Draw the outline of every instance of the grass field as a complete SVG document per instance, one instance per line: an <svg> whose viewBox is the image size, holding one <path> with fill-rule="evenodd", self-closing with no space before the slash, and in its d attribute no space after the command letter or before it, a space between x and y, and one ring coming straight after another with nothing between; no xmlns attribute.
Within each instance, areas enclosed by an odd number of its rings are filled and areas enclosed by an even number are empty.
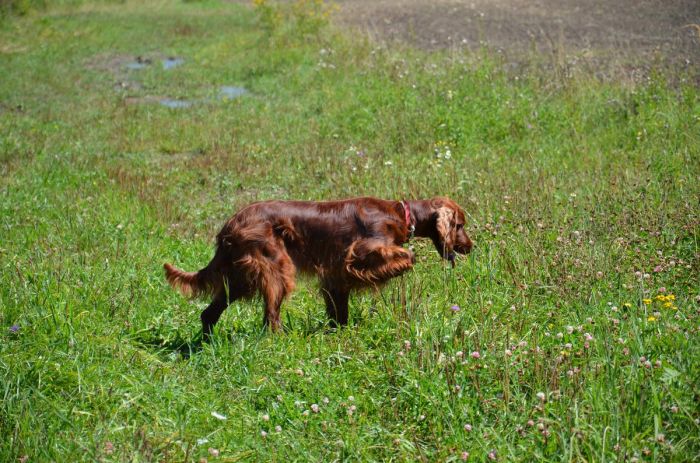
<svg viewBox="0 0 700 463"><path fill-rule="evenodd" d="M575 67L537 62L515 74L487 52L422 52L398 45L389 47L326 26L325 6L309 0L284 9L259 1L255 9L225 2L90 3L35 12L0 24L0 461L462 461L696 461L700 456L700 95L691 78L660 68L642 81L604 82ZM200 343L199 313L207 301L186 301L165 284L161 267L165 261L193 271L210 261L216 231L237 208L261 198L330 199L358 195L403 199L449 195L466 209L475 250L452 271L427 243L416 241L417 269L379 291L356 294L351 300L351 327L335 331L325 327L325 310L314 281L300 280L297 292L283 306L284 335L263 332L261 301L235 302L224 315L210 344ZM246 89L239 98L221 99L223 86ZM170 56L184 60L169 70L160 63Z"/></svg>

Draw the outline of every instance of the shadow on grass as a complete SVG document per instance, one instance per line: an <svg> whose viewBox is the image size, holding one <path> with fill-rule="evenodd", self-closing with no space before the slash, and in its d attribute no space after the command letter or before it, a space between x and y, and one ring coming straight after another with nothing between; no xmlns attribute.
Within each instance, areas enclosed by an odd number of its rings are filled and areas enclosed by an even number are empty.
<svg viewBox="0 0 700 463"><path fill-rule="evenodd" d="M233 331L226 329L216 329L210 339L205 338L201 329L192 338L187 338L177 331L164 331L155 327L139 331L132 338L137 345L154 353L164 360L188 359L202 351L207 344L214 345L225 343L233 344L237 338L243 337L247 338L264 337L268 331L260 327L256 328L237 326Z"/></svg>
<svg viewBox="0 0 700 463"><path fill-rule="evenodd" d="M186 339L179 333L168 333L165 335L154 328L149 330L141 331L133 338L136 344L153 351L158 355L166 359L172 360L174 355L184 359L188 359L193 355L202 352L204 341L201 331L190 339Z"/></svg>
<svg viewBox="0 0 700 463"><path fill-rule="evenodd" d="M350 319L348 324L344 326L338 325L328 319L325 315L320 317L309 311L306 318L302 320L294 320L287 314L286 322L283 325L283 331L285 334L296 333L304 337L320 335L330 335L335 334L347 329L353 329L363 323L364 319L361 314L351 314Z"/></svg>
<svg viewBox="0 0 700 463"><path fill-rule="evenodd" d="M237 323L232 327L228 326L224 327L218 325L210 339L205 339L201 329L189 339L176 330L170 331L154 327L142 330L132 336L132 340L139 346L152 352L164 360L188 359L202 351L207 344L215 345L220 344L233 344L242 337L253 340L278 335L269 331L267 327L257 323ZM361 320L354 319L345 327L334 326L325 319L321 319L310 317L300 323L287 317L281 335L297 334L303 337L311 337L319 335L333 335L345 329L356 327Z"/></svg>

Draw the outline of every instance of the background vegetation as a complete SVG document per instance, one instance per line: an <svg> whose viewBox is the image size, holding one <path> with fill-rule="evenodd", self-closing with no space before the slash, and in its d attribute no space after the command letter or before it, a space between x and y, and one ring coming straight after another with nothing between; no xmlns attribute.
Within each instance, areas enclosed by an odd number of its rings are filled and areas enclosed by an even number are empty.
<svg viewBox="0 0 700 463"><path fill-rule="evenodd" d="M282 8L260 0L252 7L210 1L187 3L167 2L59 6L0 23L0 432L0 461L325 461L332 460L459 461L692 461L700 455L698 272L700 105L697 87L684 75L659 68L642 80L603 82L574 67L530 65L515 73L487 51L426 53L399 46L388 47L328 26L329 6L306 0ZM476 249L453 270L443 264L427 243L415 242L420 260L415 271L378 292L357 293L351 301L351 327L329 331L314 281L304 281L282 310L287 333L276 337L261 330L260 301L234 303L224 315L211 345L199 343L199 313L206 302L184 300L165 284L161 265L167 260L192 271L209 262L215 231L237 207L266 198L328 199L357 195L402 199L449 195L466 208ZM221 86L243 87L249 92L238 98L221 99ZM170 56L184 61L170 70L160 64Z"/></svg>

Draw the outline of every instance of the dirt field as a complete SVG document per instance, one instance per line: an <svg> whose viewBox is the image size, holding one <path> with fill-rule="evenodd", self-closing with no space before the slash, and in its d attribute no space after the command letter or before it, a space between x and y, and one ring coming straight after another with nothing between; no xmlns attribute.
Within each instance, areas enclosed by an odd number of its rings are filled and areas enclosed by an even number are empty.
<svg viewBox="0 0 700 463"><path fill-rule="evenodd" d="M565 56L575 55L602 61L613 59L628 62L648 61L657 56L666 57L677 66L696 66L700 60L700 0L433 0L337 0L340 10L336 19L343 24L364 29L378 39L406 41L426 49L457 47L479 48L484 45L501 51L515 60L524 52L535 49L542 52Z"/></svg>

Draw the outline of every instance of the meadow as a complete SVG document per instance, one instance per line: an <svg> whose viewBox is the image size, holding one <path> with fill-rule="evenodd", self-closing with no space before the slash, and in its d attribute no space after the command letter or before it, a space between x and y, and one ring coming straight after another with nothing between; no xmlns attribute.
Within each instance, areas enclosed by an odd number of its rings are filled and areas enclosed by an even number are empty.
<svg viewBox="0 0 700 463"><path fill-rule="evenodd" d="M659 65L640 78L600 79L583 66L534 57L514 68L487 50L420 51L400 44L379 43L328 24L329 5L305 0L283 7L260 0L251 6L217 1L163 2L90 2L60 5L0 21L0 460L10 462L75 461L631 461L696 462L700 456L700 102L696 76ZM448 195L464 207L475 249L453 269L438 258L431 244L416 239L416 270L378 290L353 295L350 327L330 330L316 282L303 279L282 309L284 334L263 331L261 301L237 301L223 315L211 343L201 343L199 314L208 301L188 301L166 285L162 263L196 271L212 258L214 233L237 208L260 199L327 199L366 195L398 199Z"/></svg>

